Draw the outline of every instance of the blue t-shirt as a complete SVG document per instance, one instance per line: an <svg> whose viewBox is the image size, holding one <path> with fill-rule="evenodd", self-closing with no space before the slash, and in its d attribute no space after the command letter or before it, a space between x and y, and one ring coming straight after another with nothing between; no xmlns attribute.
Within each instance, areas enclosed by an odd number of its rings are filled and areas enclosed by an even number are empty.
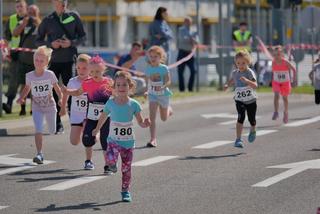
<svg viewBox="0 0 320 214"><path fill-rule="evenodd" d="M135 144L134 133L133 135L132 124L133 118L137 113L141 112L142 109L139 103L134 99L130 98L128 102L126 104L120 105L116 103L115 104L114 98L110 99L109 99L105 105L104 110L105 113L110 116L110 129L108 138L108 142L114 142L121 146L125 148L133 148ZM132 139L128 140L123 140L113 139L118 136L123 137L129 136L132 135Z"/></svg>
<svg viewBox="0 0 320 214"><path fill-rule="evenodd" d="M167 87L166 89L162 91L158 91L157 86L159 87L165 83L165 77L169 72L167 65L161 64L160 65L155 67L151 66L148 66L146 69L146 76L147 76L149 80L148 85L148 94L154 96L171 96L172 94L172 92Z"/></svg>

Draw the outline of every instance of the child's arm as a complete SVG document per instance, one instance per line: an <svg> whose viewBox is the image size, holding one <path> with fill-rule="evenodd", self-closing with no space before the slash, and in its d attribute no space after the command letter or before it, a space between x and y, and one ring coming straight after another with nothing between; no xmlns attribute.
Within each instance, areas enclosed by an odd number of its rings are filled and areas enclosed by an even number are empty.
<svg viewBox="0 0 320 214"><path fill-rule="evenodd" d="M314 69L312 69L309 74L310 75L308 75L310 80L313 82L314 73Z"/></svg>
<svg viewBox="0 0 320 214"><path fill-rule="evenodd" d="M234 85L234 81L233 78L230 78L226 83L224 86L224 91L226 91L229 87Z"/></svg>
<svg viewBox="0 0 320 214"><path fill-rule="evenodd" d="M169 73L169 72L165 75L163 88L166 88L170 86L171 84L171 77Z"/></svg>
<svg viewBox="0 0 320 214"><path fill-rule="evenodd" d="M149 127L151 123L149 119L150 118L145 118L144 120L141 114L141 112L139 112L135 114L136 119L140 127L145 128Z"/></svg>
<svg viewBox="0 0 320 214"><path fill-rule="evenodd" d="M144 98L146 99L148 96L148 88L149 80L148 76L143 77L145 78L146 85L146 89L144 93Z"/></svg>
<svg viewBox="0 0 320 214"><path fill-rule="evenodd" d="M67 101L69 97L69 95L65 94L64 93L62 97L61 108L59 114L60 116L64 116L66 113L66 107Z"/></svg>
<svg viewBox="0 0 320 214"><path fill-rule="evenodd" d="M58 96L59 100L58 102L61 107L62 93L60 86L59 87L58 83L54 83L53 86L53 87L55 91Z"/></svg>
<svg viewBox="0 0 320 214"><path fill-rule="evenodd" d="M103 125L106 121L108 117L108 116L105 112L101 112L103 113L101 114L96 127L92 132L92 136L96 136L99 131Z"/></svg>
<svg viewBox="0 0 320 214"><path fill-rule="evenodd" d="M285 58L285 61L287 65L290 69L291 70L293 71L293 77L294 83L296 80L296 69L293 64L292 66L292 63L291 63L287 60Z"/></svg>
<svg viewBox="0 0 320 214"><path fill-rule="evenodd" d="M74 96L80 96L84 92L82 87L81 87L78 89L68 89L66 86L62 85L61 87L63 95L64 94Z"/></svg>
<svg viewBox="0 0 320 214"><path fill-rule="evenodd" d="M25 85L25 86L22 91L20 97L17 101L18 104L22 104L25 103L25 99L28 94L29 93L31 88L30 85Z"/></svg>
<svg viewBox="0 0 320 214"><path fill-rule="evenodd" d="M257 87L257 83L256 80L250 80L244 77L240 77L240 80L245 83L250 87L254 89L258 88Z"/></svg>

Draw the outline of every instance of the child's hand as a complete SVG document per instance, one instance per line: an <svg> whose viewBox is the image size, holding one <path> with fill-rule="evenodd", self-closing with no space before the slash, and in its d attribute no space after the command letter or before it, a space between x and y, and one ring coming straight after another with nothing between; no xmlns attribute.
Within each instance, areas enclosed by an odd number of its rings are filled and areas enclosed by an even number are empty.
<svg viewBox="0 0 320 214"><path fill-rule="evenodd" d="M20 97L16 102L18 102L16 103L21 105L25 103L25 99L24 99Z"/></svg>
<svg viewBox="0 0 320 214"><path fill-rule="evenodd" d="M58 104L61 108L62 104L62 99L59 99L58 102Z"/></svg>
<svg viewBox="0 0 320 214"><path fill-rule="evenodd" d="M142 128L146 128L150 126L151 124L150 119L149 118L145 118L141 124L140 124Z"/></svg>
<svg viewBox="0 0 320 214"><path fill-rule="evenodd" d="M61 108L59 114L61 116L67 115L66 114L66 108Z"/></svg>
<svg viewBox="0 0 320 214"><path fill-rule="evenodd" d="M92 136L96 136L98 134L99 130L98 129L94 129L92 132Z"/></svg>
<svg viewBox="0 0 320 214"><path fill-rule="evenodd" d="M67 94L68 92L67 87L66 86L62 84L61 87L61 91L63 94Z"/></svg>
<svg viewBox="0 0 320 214"><path fill-rule="evenodd" d="M148 97L148 92L145 92L144 94L144 98L147 99Z"/></svg>
<svg viewBox="0 0 320 214"><path fill-rule="evenodd" d="M247 83L248 79L244 77L240 77L240 80L245 83Z"/></svg>

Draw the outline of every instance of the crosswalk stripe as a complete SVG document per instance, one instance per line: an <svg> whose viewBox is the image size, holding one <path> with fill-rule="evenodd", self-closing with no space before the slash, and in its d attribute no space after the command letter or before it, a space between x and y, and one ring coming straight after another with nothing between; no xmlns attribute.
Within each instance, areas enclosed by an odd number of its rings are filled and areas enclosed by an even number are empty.
<svg viewBox="0 0 320 214"><path fill-rule="evenodd" d="M218 147L223 145L230 144L234 141L215 141L213 142L212 142L200 145L193 147L191 148L196 149L210 149Z"/></svg>
<svg viewBox="0 0 320 214"><path fill-rule="evenodd" d="M297 121L293 122L283 125L286 127L297 127L305 125L312 123L314 123L318 121L320 121L320 116L318 116L313 118Z"/></svg>
<svg viewBox="0 0 320 214"><path fill-rule="evenodd" d="M279 131L277 130L259 130L257 131L256 132L256 136L261 136L273 133ZM250 134L248 133L247 133L243 136L247 136Z"/></svg>
<svg viewBox="0 0 320 214"><path fill-rule="evenodd" d="M65 190L78 186L102 179L107 177L105 175L101 176L103 175L100 176L92 176L77 178L73 179L63 182L53 185L43 188L42 188L38 190L56 191L60 191Z"/></svg>
<svg viewBox="0 0 320 214"><path fill-rule="evenodd" d="M155 157L139 161L132 164L132 166L147 166L158 163L172 159L179 157L177 156L157 156Z"/></svg>
<svg viewBox="0 0 320 214"><path fill-rule="evenodd" d="M216 114L202 114L201 116L207 119L214 118L227 118L236 119L238 116L236 114L224 113L220 113Z"/></svg>
<svg viewBox="0 0 320 214"><path fill-rule="evenodd" d="M0 206L0 210L10 207L8 206Z"/></svg>
<svg viewBox="0 0 320 214"><path fill-rule="evenodd" d="M37 166L20 166L22 167L17 167L9 168L4 170L0 170L0 175L10 174L13 173L17 172L22 171L36 167Z"/></svg>

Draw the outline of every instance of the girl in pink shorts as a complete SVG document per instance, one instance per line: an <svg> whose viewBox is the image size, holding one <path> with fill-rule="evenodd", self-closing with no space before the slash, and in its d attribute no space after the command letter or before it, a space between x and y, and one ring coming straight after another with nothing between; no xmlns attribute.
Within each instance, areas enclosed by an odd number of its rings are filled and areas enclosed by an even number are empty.
<svg viewBox="0 0 320 214"><path fill-rule="evenodd" d="M272 120L277 120L279 116L279 101L280 95L283 97L284 107L283 123L288 123L288 96L291 92L291 81L290 70L294 71L292 72L295 80L296 70L292 64L287 60L285 59L283 54L282 47L277 45L274 49L273 54L274 58L272 64L272 73L273 71L272 80L272 87L274 94L274 112L272 118Z"/></svg>

